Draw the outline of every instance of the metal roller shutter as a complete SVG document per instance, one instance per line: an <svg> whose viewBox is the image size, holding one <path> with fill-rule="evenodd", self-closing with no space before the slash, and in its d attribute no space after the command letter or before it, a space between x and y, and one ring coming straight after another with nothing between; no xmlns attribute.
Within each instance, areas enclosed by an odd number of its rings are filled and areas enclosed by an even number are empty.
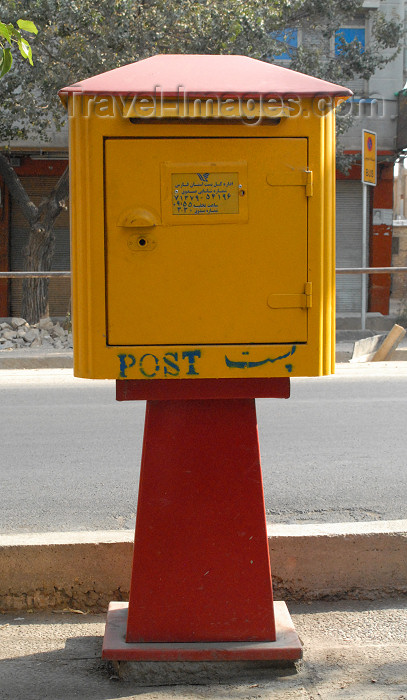
<svg viewBox="0 0 407 700"><path fill-rule="evenodd" d="M338 180L336 184L336 267L361 267L362 263L362 183L355 180ZM336 282L337 291L336 296L337 312L341 313L348 312L361 312L361 275L336 275Z"/></svg>
<svg viewBox="0 0 407 700"><path fill-rule="evenodd" d="M24 250L28 241L29 230L27 222L18 206L12 203L11 210L10 235L10 270L24 270ZM52 270L70 270L70 262L69 212L63 211L57 219L54 225L55 235L55 250ZM50 280L49 287L49 312L51 317L65 317L70 307L70 279L60 279ZM21 181L27 193L33 202L38 205L44 197L48 196L58 181L58 177L37 177L22 177ZM11 280L11 304L10 313L14 316L21 316L22 281L18 280Z"/></svg>

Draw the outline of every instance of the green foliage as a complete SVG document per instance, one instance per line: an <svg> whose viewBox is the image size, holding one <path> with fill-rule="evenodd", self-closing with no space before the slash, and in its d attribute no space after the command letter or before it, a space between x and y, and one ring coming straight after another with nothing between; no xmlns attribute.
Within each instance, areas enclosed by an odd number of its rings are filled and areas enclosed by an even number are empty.
<svg viewBox="0 0 407 700"><path fill-rule="evenodd" d="M17 44L21 55L24 59L28 59L31 66L33 66L32 51L30 44L24 37L21 32L23 31L37 35L38 30L32 21L19 19L17 22L18 29L11 23L6 24L0 21L0 78L10 71L13 61L12 48L13 44Z"/></svg>
<svg viewBox="0 0 407 700"><path fill-rule="evenodd" d="M402 27L395 19L387 20L379 11L363 10L362 0L170 0L26 0L0 0L0 14L6 25L15 21L15 17L33 18L40 31L35 38L36 59L33 69L28 65L29 61L20 62L17 70L10 71L0 83L0 100L2 107L0 121L0 143L30 137L45 140L65 123L66 116L57 96L59 88L105 71L159 53L243 54L259 59L278 62L278 55L288 52L292 57L290 68L344 85L358 78L368 79L376 69L394 58L401 44ZM366 12L373 20L373 36L363 53L357 41L344 46L340 57L332 50L332 37L335 31ZM275 33L288 28L302 28L305 40L297 50L275 39Z"/></svg>

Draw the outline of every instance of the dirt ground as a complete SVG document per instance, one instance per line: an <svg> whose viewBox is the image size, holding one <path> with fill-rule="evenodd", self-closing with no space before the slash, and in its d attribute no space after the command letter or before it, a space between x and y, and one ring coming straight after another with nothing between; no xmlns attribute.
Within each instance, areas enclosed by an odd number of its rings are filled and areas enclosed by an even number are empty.
<svg viewBox="0 0 407 700"><path fill-rule="evenodd" d="M265 662L185 663L123 663L115 666L100 659L105 615L84 615L72 612L43 614L27 613L0 616L0 700L70 700L76 698L87 700L129 700L141 697L145 700L234 698L238 700L350 700L407 700L407 598L381 601L347 601L288 604L297 631L304 645L304 656L301 662L277 668Z"/></svg>

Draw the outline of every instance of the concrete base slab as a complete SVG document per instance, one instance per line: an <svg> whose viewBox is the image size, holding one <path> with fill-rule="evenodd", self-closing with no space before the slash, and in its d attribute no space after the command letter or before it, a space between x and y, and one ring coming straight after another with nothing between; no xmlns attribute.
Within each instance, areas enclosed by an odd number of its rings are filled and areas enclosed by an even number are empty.
<svg viewBox="0 0 407 700"><path fill-rule="evenodd" d="M109 606L102 652L102 659L130 661L210 661L245 660L275 660L292 661L302 658L302 646L294 627L286 605L283 601L274 602L274 610L276 629L276 642L222 642L205 643L199 642L191 643L126 643L126 636L128 603L120 602L112 602Z"/></svg>

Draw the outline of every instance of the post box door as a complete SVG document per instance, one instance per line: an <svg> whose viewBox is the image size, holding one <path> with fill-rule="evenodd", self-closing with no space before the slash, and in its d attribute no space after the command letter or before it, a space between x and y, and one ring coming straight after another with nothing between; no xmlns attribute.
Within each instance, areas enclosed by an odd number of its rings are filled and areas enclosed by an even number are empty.
<svg viewBox="0 0 407 700"><path fill-rule="evenodd" d="M107 342L111 345L164 345L274 343L298 343L307 341L307 315L311 300L311 289L307 274L307 198L310 193L310 174L307 168L307 139L303 138L157 138L105 139L105 228L107 327Z"/></svg>

